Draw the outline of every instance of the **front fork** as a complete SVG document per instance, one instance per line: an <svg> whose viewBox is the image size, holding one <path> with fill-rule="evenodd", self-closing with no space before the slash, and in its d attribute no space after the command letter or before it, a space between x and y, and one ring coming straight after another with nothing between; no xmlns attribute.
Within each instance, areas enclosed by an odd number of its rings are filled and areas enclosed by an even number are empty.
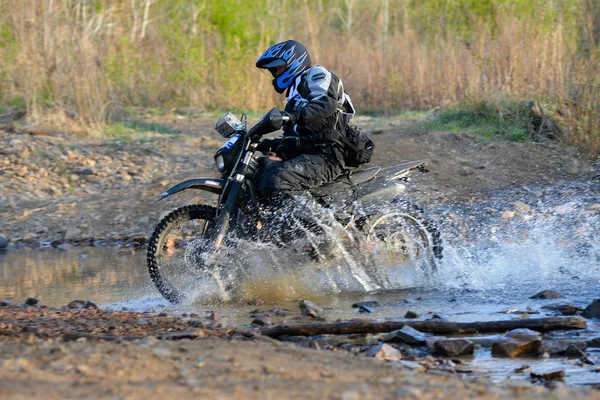
<svg viewBox="0 0 600 400"><path fill-rule="evenodd" d="M232 174L229 178L230 182L230 189L227 194L224 190L223 196L227 195L225 203L218 208L214 233L212 238L215 244L215 250L218 250L222 244L230 226L231 216L235 210L238 197L246 179L246 173L253 157L253 151L247 151L236 174Z"/></svg>

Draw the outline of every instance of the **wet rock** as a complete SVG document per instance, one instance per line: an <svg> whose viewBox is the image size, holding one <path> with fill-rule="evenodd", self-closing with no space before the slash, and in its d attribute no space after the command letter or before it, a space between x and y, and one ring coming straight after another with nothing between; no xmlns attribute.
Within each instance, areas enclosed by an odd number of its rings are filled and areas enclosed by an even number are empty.
<svg viewBox="0 0 600 400"><path fill-rule="evenodd" d="M577 314L579 312L583 310L577 307L573 303L569 302L564 302L562 303L555 303L542 306L541 308L549 310L557 314L568 316Z"/></svg>
<svg viewBox="0 0 600 400"><path fill-rule="evenodd" d="M584 342L574 342L571 340L547 340L549 341L544 341L538 350L539 354L547 353L552 356L560 355L575 356L580 356L579 352L575 352L575 349L585 350L587 348L587 344ZM567 354L568 352L572 355Z"/></svg>
<svg viewBox="0 0 600 400"><path fill-rule="evenodd" d="M372 313L376 311L372 308L364 305L362 305L358 308L358 312L363 313Z"/></svg>
<svg viewBox="0 0 600 400"><path fill-rule="evenodd" d="M89 300L85 301L81 300L73 300L67 304L66 308L71 309L98 309L97 305L96 304Z"/></svg>
<svg viewBox="0 0 600 400"><path fill-rule="evenodd" d="M581 314L584 318L589 318L587 319L596 318L600 318L600 299L596 299L589 305L585 308Z"/></svg>
<svg viewBox="0 0 600 400"><path fill-rule="evenodd" d="M443 336L430 336L426 338L426 344L429 350L432 352L434 351L434 347L436 342L442 340L446 340L447 338Z"/></svg>
<svg viewBox="0 0 600 400"><path fill-rule="evenodd" d="M404 318L411 319L418 318L419 316L420 315L413 311L408 310L410 311L407 311L404 317Z"/></svg>
<svg viewBox="0 0 600 400"><path fill-rule="evenodd" d="M553 370L555 371L543 372L531 372L531 378L534 380L542 380L547 381L554 380L563 379L565 374L564 370Z"/></svg>
<svg viewBox="0 0 600 400"><path fill-rule="evenodd" d="M63 243L55 247L58 249L63 250L68 250L72 248L73 246L71 244L67 243Z"/></svg>
<svg viewBox="0 0 600 400"><path fill-rule="evenodd" d="M521 329L515 329L499 339L492 344L492 354L506 356L511 358L523 354L536 353L541 345L541 336L538 332L523 328Z"/></svg>
<svg viewBox="0 0 600 400"><path fill-rule="evenodd" d="M261 316L254 318L250 325L261 327L268 327L273 325L273 323L269 317L265 316Z"/></svg>
<svg viewBox="0 0 600 400"><path fill-rule="evenodd" d="M551 290L544 290L530 297L530 299L554 299L561 298L564 297L557 292L552 290Z"/></svg>
<svg viewBox="0 0 600 400"><path fill-rule="evenodd" d="M318 306L314 303L309 300L303 300L299 303L299 307L301 311L303 316L306 316L314 318L322 318L323 310Z"/></svg>
<svg viewBox="0 0 600 400"><path fill-rule="evenodd" d="M586 343L588 347L592 347L596 348L600 347L600 337L596 337L598 338L594 338L586 342Z"/></svg>
<svg viewBox="0 0 600 400"><path fill-rule="evenodd" d="M397 361L402 359L402 355L400 351L390 345L383 343L373 346L367 351L366 355L369 357L374 357L381 360L390 361Z"/></svg>
<svg viewBox="0 0 600 400"><path fill-rule="evenodd" d="M0 236L0 250L5 250L8 246L8 240Z"/></svg>
<svg viewBox="0 0 600 400"><path fill-rule="evenodd" d="M351 308L359 308L362 306L373 308L371 307L378 307L382 305L377 301L365 301L363 302L359 302L352 304Z"/></svg>
<svg viewBox="0 0 600 400"><path fill-rule="evenodd" d="M455 357L457 356L473 354L475 345L471 340L465 339L456 338L454 339L449 339L439 340L434 343L433 349L434 353L439 354L446 357Z"/></svg>
<svg viewBox="0 0 600 400"><path fill-rule="evenodd" d="M389 333L383 338L383 342L388 343L405 343L411 345L420 345L425 344L427 337L425 334L405 324L400 330L396 330Z"/></svg>
<svg viewBox="0 0 600 400"><path fill-rule="evenodd" d="M0 307L12 306L12 302L11 302L7 300L1 300L0 303Z"/></svg>
<svg viewBox="0 0 600 400"><path fill-rule="evenodd" d="M27 306L34 306L38 304L39 302L40 301L36 298L30 297L26 299L24 303Z"/></svg>
<svg viewBox="0 0 600 400"><path fill-rule="evenodd" d="M86 300L84 304L84 309L98 309L98 306L93 302L89 300Z"/></svg>
<svg viewBox="0 0 600 400"><path fill-rule="evenodd" d="M530 372L532 368L530 365L528 365L525 364L520 367L515 369L514 372L517 373L523 373Z"/></svg>

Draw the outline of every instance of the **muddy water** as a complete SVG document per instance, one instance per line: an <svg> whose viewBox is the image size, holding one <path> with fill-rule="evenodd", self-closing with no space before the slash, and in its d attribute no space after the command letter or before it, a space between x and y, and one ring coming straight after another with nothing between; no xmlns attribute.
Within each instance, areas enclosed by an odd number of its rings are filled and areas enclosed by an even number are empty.
<svg viewBox="0 0 600 400"><path fill-rule="evenodd" d="M391 267L382 272L395 283L395 289L366 294L353 275L352 268L340 268L341 264L351 262L347 257L330 264L338 282L334 287L324 278L322 265L302 264L286 256L272 258L268 248L245 248L238 262L252 266L252 279L242 285L242 299L226 303L216 302L198 292L193 302L174 308L160 296L151 283L146 270L145 253L113 248L73 248L67 251L53 249L33 250L11 250L0 256L0 298L18 303L31 295L52 306L62 306L74 299L90 299L106 308L155 311L169 310L174 313L215 311L222 316L223 323L240 326L250 323L252 311L287 310L287 316L272 319L290 319L299 314L297 303L299 298L309 298L325 308L327 319L401 317L410 309L426 320L435 313L453 321L479 321L517 318L518 312L529 310L529 318L550 315L542 306L558 300L533 300L528 297L542 290L551 289L560 292L565 299L582 308L600 296L600 191L596 182L555 188L523 188L477 203L455 204L429 208L440 223L445 242L444 260L437 275L426 278L409 266ZM566 369L565 383L574 384L600 384L600 373L592 372L596 367L581 367L566 358L509 360L491 357L489 347L480 347L472 359L466 359L469 368L489 376L494 380L527 378L528 374L513 374L514 369L527 363L537 371L556 367ZM352 304L363 300L377 300L381 305L371 314L359 314ZM600 323L591 321L586 336L599 336ZM600 360L600 352L589 349L587 353Z"/></svg>

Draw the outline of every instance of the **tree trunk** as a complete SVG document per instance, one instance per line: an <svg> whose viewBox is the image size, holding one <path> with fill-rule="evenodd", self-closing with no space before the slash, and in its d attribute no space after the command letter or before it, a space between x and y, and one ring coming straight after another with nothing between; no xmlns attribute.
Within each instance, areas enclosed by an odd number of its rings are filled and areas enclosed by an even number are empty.
<svg viewBox="0 0 600 400"><path fill-rule="evenodd" d="M560 330L583 329L587 327L585 319L578 317L552 317L548 318L524 319L465 323L435 320L421 321L395 320L378 321L365 319L359 319L337 322L308 322L285 325L280 325L262 330L262 334L271 337L277 337L282 335L301 336L307 336L327 334L361 334L390 332L401 328L406 325L423 332L427 332L439 334L457 334L468 333L501 332L508 331L519 328L526 328L541 332Z"/></svg>

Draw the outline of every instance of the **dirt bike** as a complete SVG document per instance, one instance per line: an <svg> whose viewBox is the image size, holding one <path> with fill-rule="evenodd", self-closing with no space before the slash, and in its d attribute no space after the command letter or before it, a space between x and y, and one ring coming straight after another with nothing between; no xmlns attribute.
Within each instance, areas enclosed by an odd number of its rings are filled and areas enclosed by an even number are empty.
<svg viewBox="0 0 600 400"><path fill-rule="evenodd" d="M228 140L215 155L216 168L223 178L196 178L179 183L161 194L157 202L187 189L198 189L218 195L217 207L203 204L191 204L172 211L159 222L149 240L147 256L148 269L152 280L161 294L172 303L184 302L190 294L186 288L194 279L213 279L223 294L232 289L241 277L228 270L227 263L235 257L235 238L284 246L303 241L302 248L314 261L326 257L322 238L327 236L328 224L311 223L310 216L316 207L329 213L331 223L341 226L352 246L360 245L363 253L375 256L369 263L378 263L379 255L400 254L418 263L420 268L428 273L435 272L442 256L442 243L437 225L424 211L401 198L409 173L415 169L427 173L428 160L413 161L386 168L376 167L348 170L334 181L304 192L295 194L292 199L303 199L287 206L293 211L269 210L257 193L255 181L259 167L258 146L263 136L281 129L287 118L274 107L249 130L245 114L241 120L228 112L215 123L215 129ZM370 276L368 266L363 273L354 275L366 289L381 289L387 286L381 278ZM369 285L364 282L371 279L376 283ZM282 218L273 218L274 214Z"/></svg>

